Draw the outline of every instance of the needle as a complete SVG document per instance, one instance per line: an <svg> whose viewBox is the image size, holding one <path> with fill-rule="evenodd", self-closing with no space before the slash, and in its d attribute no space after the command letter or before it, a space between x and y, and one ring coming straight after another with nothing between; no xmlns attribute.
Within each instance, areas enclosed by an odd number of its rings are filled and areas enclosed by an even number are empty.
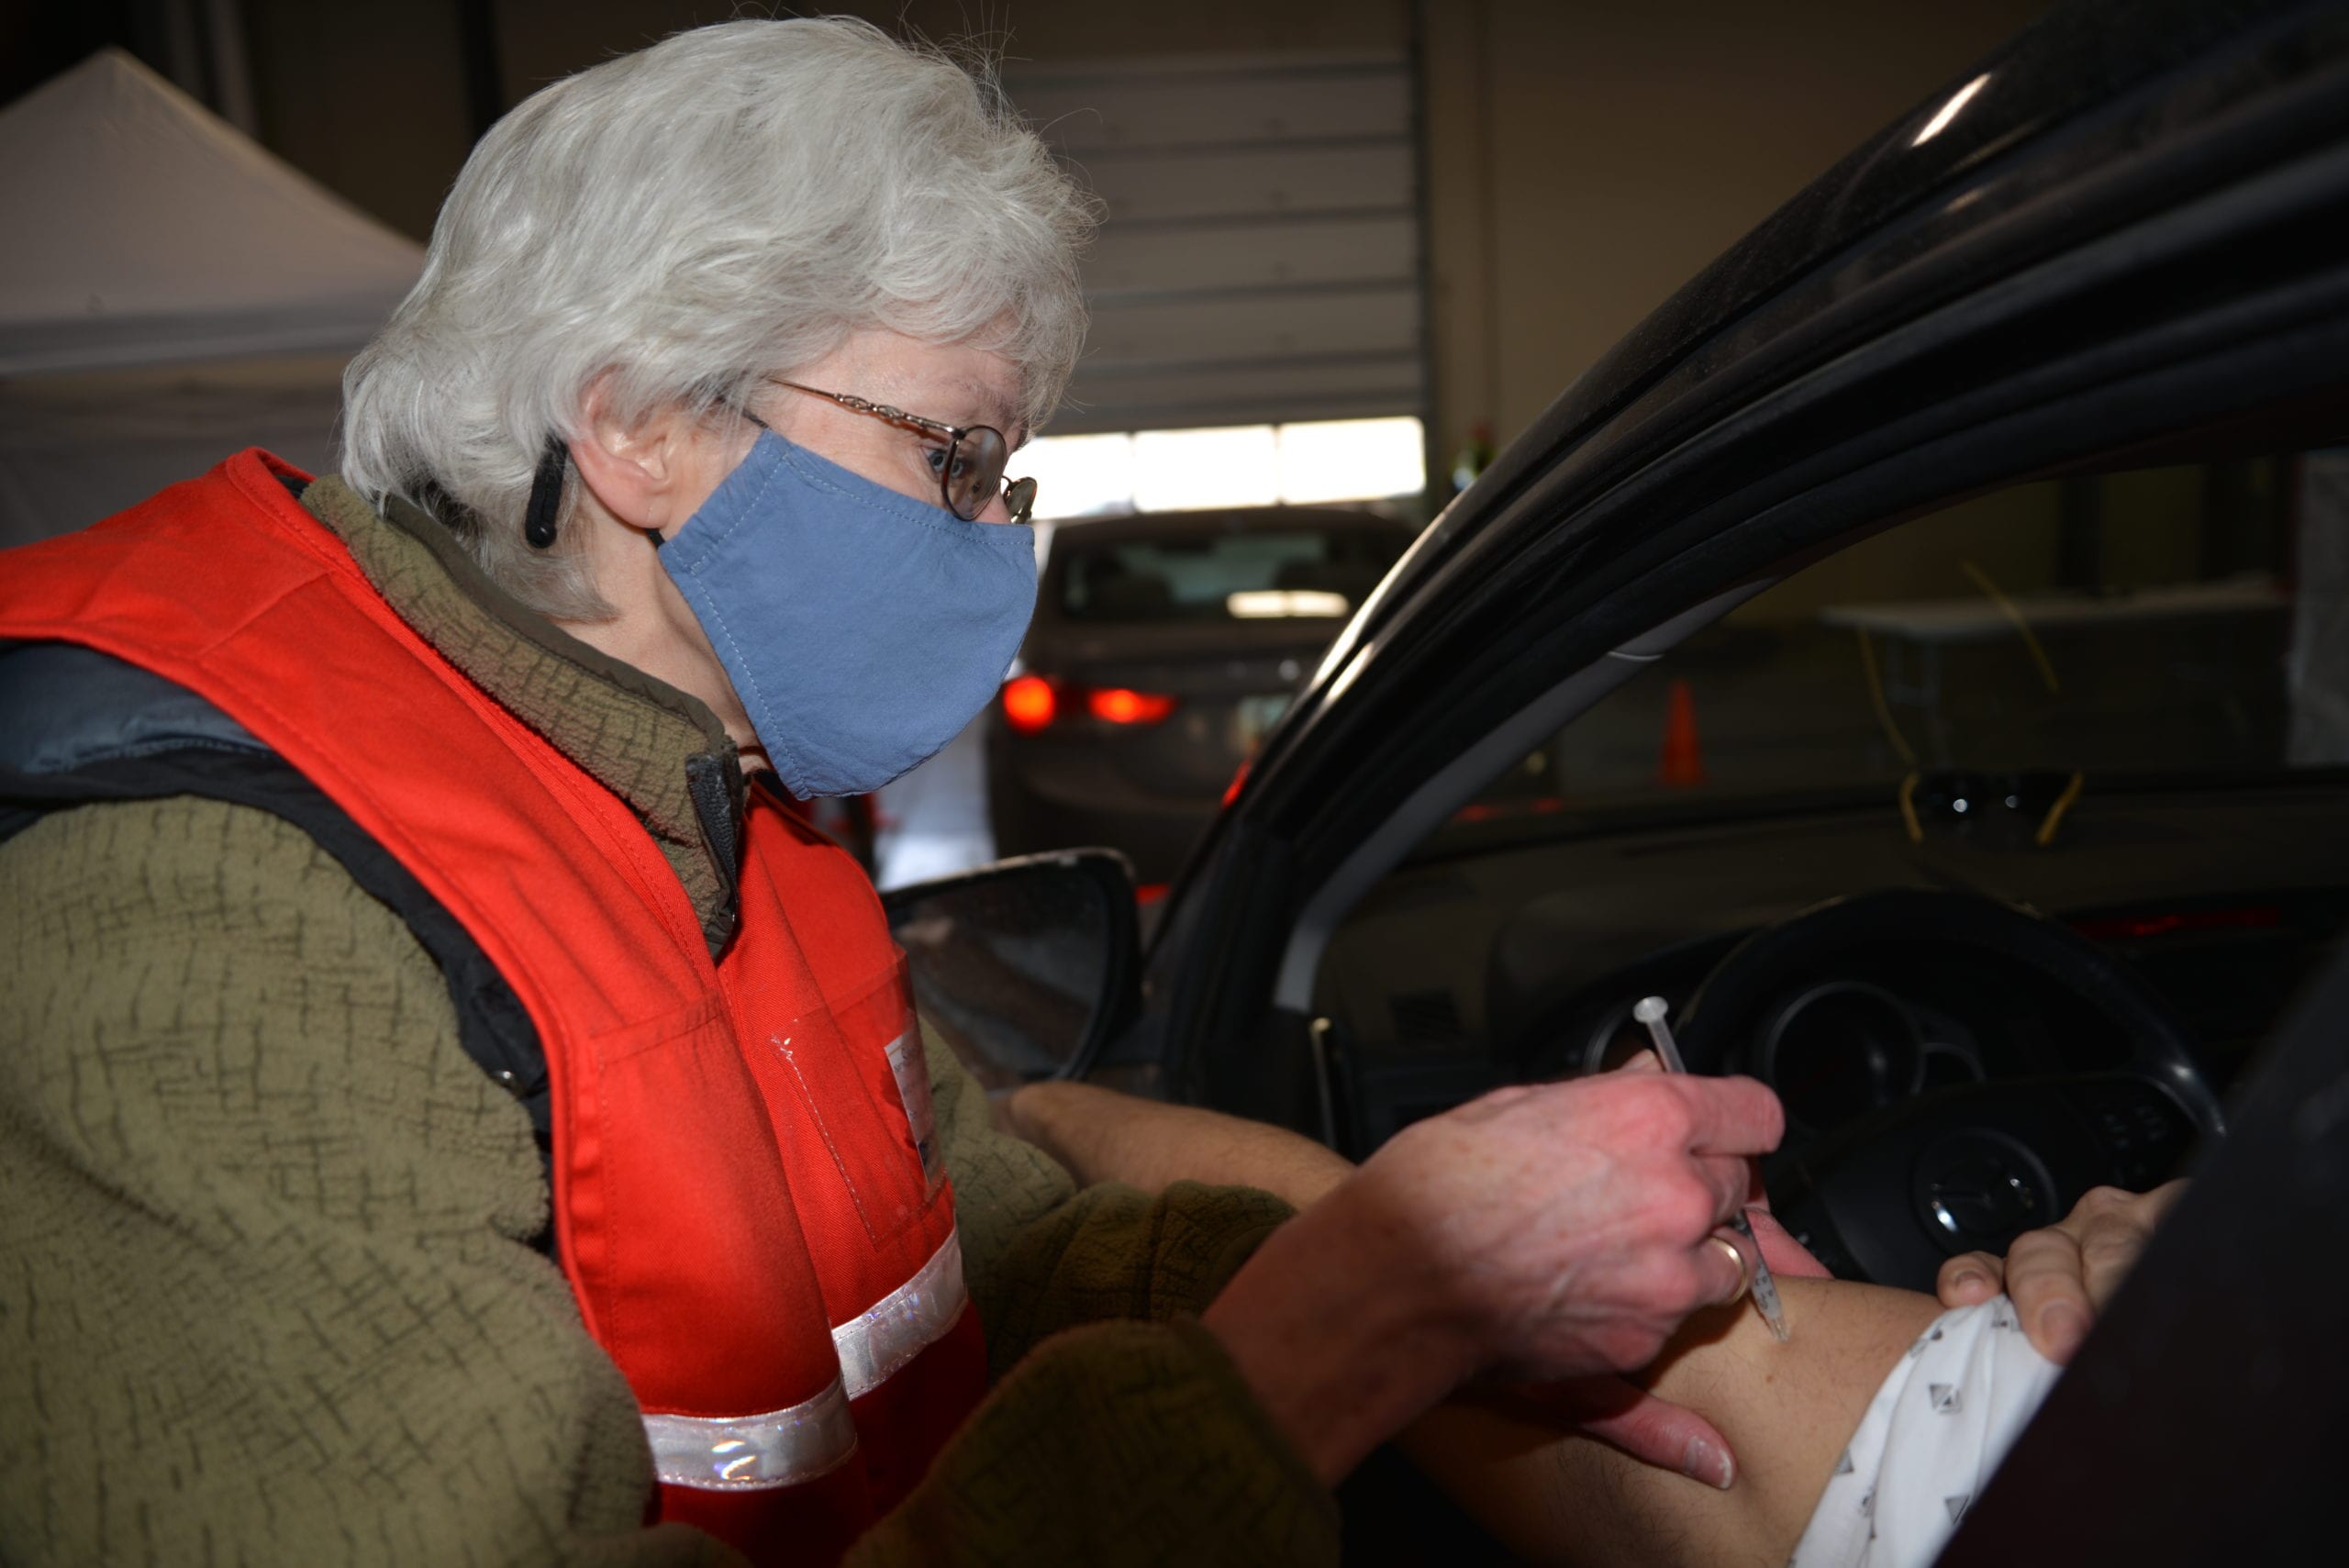
<svg viewBox="0 0 2349 1568"><path fill-rule="evenodd" d="M1751 1290L1754 1304L1776 1340L1784 1343L1790 1338L1775 1283L1744 1209L1732 1215L1728 1222L1753 1249L1753 1271ZM1647 1029L1660 1061L1666 1071L1685 1074L1687 1071L1666 1019L1669 1007L1664 997L1652 995L1638 1001L1631 1016Z"/></svg>

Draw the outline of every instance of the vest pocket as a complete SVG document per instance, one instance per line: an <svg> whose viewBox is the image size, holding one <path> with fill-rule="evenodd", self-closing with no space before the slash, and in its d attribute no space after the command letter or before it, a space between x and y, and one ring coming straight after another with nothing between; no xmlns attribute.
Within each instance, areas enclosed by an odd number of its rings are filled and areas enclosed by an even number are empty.
<svg viewBox="0 0 2349 1568"><path fill-rule="evenodd" d="M873 1247L886 1246L919 1225L938 1198L943 1176L918 1028L905 991L900 960L846 1004L803 1015L751 1041L751 1054L774 1108L802 1222L813 1234L841 1228L852 1219ZM825 1200L828 1172L846 1203Z"/></svg>

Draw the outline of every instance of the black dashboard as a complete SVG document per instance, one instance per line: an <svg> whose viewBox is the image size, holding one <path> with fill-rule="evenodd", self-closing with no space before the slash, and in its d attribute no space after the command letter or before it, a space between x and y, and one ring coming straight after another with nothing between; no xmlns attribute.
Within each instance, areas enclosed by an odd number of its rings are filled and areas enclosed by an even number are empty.
<svg viewBox="0 0 2349 1568"><path fill-rule="evenodd" d="M1722 1059L1688 1063L1695 1072L1751 1074L1777 1090L1794 1132L1826 1130L1921 1093L1971 1083L2120 1066L2129 1052L2110 1020L2040 978L1965 954L1937 954L1888 944L1883 951L1849 953L1856 962L1791 975ZM1645 1029L1631 1018L1635 996L1604 1003L1584 1030L1570 1029L1565 1051L1544 1052L1539 1033L1524 1053L1529 1077L1544 1078L1609 1070L1649 1045Z"/></svg>
<svg viewBox="0 0 2349 1568"><path fill-rule="evenodd" d="M2188 1024L2200 1072L2221 1093L2250 1060L2315 964L2349 927L2349 835L2339 831L2349 790L2337 783L2092 795L2054 849L2015 851L1933 837L1917 843L1881 801L1641 825L1482 823L1444 832L1376 889L1331 941L1316 1001L1342 1052L1351 1137L1359 1154L1407 1123L1497 1085L1602 1071L1646 1044L1632 1003L1660 994L1685 1018L1709 975L1742 941L1826 901L1887 887L1954 891L2035 909L2065 923L2144 979ZM1827 964L1787 971L1697 1071L1752 1073L1780 1091L1796 1141L1937 1089L2121 1066L2132 1045L2106 1012L2065 985L1984 954L1890 940L1846 946Z"/></svg>

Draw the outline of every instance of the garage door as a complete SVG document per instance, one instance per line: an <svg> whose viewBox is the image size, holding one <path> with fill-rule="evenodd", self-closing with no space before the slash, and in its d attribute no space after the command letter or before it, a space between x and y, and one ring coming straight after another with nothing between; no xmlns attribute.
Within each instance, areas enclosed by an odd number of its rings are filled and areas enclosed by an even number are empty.
<svg viewBox="0 0 2349 1568"><path fill-rule="evenodd" d="M1410 72L1405 55L1392 50L1340 54L1186 57L1086 65L1008 66L1004 81L1015 102L1107 203L1107 222L1085 273L1093 322L1086 350L1053 435L1422 415L1425 399L1422 272Z"/></svg>

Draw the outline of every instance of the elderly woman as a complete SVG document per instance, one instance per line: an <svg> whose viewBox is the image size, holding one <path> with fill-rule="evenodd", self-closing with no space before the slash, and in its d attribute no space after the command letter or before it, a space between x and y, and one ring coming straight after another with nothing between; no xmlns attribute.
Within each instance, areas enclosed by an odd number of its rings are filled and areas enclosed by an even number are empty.
<svg viewBox="0 0 2349 1568"><path fill-rule="evenodd" d="M1077 350L1086 203L982 82L854 22L762 20L691 32L543 90L487 136L452 189L416 291L349 372L341 474L314 480L250 450L101 525L0 559L0 1533L12 1561L495 1562L942 1559L1316 1561L1335 1551L1329 1483L1457 1385L1488 1369L1553 1378L1639 1366L1687 1313L1735 1291L1742 1260L1714 1235L1781 1123L1757 1084L1650 1078L1509 1092L1416 1127L1303 1214L1244 1188L1090 1188L1004 1137L946 1051L928 1051L870 884L785 808L788 797L868 791L920 762L983 707L1021 638L1034 591L1029 495L1005 464L1052 406ZM1700 1424L1664 1457L1726 1484L1728 1455Z"/></svg>

